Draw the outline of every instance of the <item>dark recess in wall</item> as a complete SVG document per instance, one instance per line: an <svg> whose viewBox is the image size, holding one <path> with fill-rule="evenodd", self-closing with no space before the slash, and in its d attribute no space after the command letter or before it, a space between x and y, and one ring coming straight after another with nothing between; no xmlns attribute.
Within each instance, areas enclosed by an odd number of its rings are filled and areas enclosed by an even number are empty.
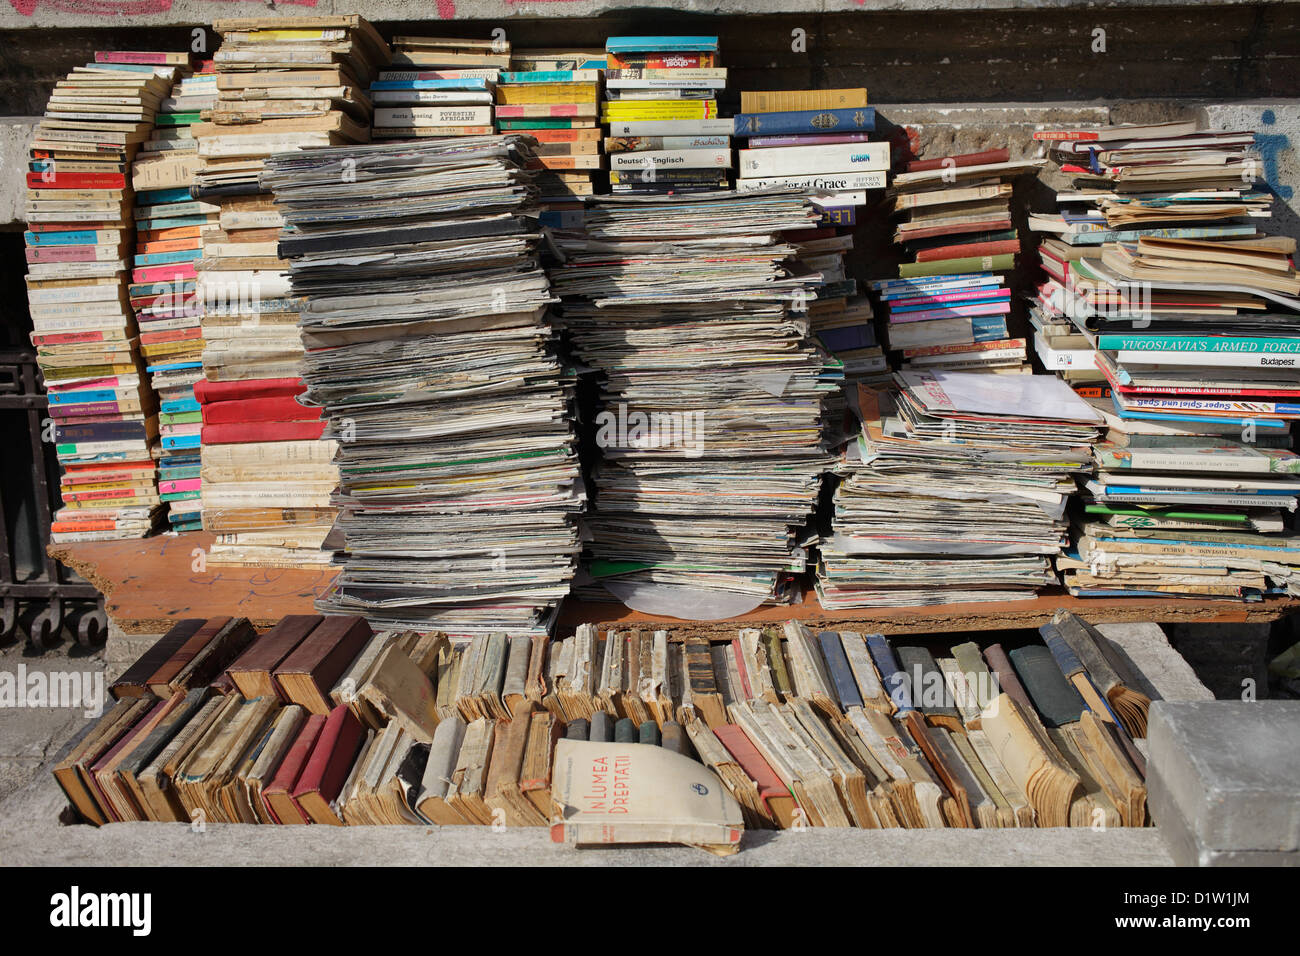
<svg viewBox="0 0 1300 956"><path fill-rule="evenodd" d="M1196 5L1134 9L1066 10L718 16L639 11L599 18L474 21L379 22L383 34L488 36L500 24L517 47L600 47L610 34L683 32L718 34L733 90L866 85L876 103L912 103L1194 98L1294 97L1300 94L1300 5ZM12 115L39 115L53 83L96 49L190 49L190 28L116 28L0 31L0 112ZM807 53L792 52L792 30L806 30ZM1094 52L1094 29L1105 30L1106 53ZM219 39L208 31L209 50Z"/></svg>

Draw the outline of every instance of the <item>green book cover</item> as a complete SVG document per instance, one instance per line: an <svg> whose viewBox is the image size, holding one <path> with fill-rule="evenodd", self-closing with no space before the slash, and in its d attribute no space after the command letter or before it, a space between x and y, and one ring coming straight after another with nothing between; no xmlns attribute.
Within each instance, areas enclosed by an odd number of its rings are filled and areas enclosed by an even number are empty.
<svg viewBox="0 0 1300 956"><path fill-rule="evenodd" d="M1014 254L1009 253L992 256L979 256L940 260L920 263L908 263L900 265L899 274L901 278L914 278L919 277L993 271L1006 271L1014 268Z"/></svg>

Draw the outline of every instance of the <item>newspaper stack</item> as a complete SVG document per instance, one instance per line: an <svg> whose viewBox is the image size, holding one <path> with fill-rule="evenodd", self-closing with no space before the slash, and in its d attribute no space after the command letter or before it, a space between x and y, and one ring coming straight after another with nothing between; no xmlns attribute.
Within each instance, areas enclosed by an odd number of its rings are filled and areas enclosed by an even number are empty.
<svg viewBox="0 0 1300 956"><path fill-rule="evenodd" d="M467 636L498 631L519 635L545 633L575 571L579 543L574 518L585 502L569 415L573 385L550 350L549 281L539 266L531 139L512 135L417 141L283 154L269 160L263 179L290 227L279 247L290 263L293 293L305 297L301 321L309 399L324 406L330 420L326 435L339 445L341 527L346 539L344 566L331 591L317 604L322 610L364 614L377 624Z"/></svg>
<svg viewBox="0 0 1300 956"><path fill-rule="evenodd" d="M816 504L821 474L831 463L823 447L824 401L842 382L842 366L815 344L805 314L791 311L792 303L805 303L817 276L791 274L785 264L796 251L776 234L813 225L820 213L806 198L793 192L749 193L717 192L665 198L601 197L593 200L586 215L586 235L562 234L555 241L566 262L552 273L554 289L565 301L563 322L583 363L600 373L600 408L594 423L603 461L596 470L597 511L589 520L592 577L631 606L691 617L724 616L790 597L789 576L804 569L800 532Z"/></svg>

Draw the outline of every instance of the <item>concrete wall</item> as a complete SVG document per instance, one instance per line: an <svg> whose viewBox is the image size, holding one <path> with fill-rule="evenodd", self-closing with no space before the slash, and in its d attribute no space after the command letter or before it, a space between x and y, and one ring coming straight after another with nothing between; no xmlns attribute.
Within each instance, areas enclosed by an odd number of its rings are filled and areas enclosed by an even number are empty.
<svg viewBox="0 0 1300 956"><path fill-rule="evenodd" d="M220 16L291 16L309 14L359 14L372 21L445 21L454 19L504 22L537 17L566 19L609 15L651 6L642 0L282 0L278 6L256 0L9 0L8 8L0 12L0 29L53 26L63 28L113 24L154 26L203 23ZM659 10L687 14L812 14L871 11L904 12L1018 10L1100 10L1178 6L1181 0L726 0L660 0L652 5ZM1258 5L1258 0L1219 0L1228 5Z"/></svg>

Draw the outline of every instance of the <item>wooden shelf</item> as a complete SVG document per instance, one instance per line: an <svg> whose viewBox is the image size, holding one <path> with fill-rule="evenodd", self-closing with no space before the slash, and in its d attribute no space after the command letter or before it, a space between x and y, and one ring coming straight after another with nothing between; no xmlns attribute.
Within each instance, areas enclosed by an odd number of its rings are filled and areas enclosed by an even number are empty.
<svg viewBox="0 0 1300 956"><path fill-rule="evenodd" d="M209 548L213 535L201 531L142 539L50 545L50 555L79 573L104 594L107 614L127 634L163 633L176 618L228 615L247 616L258 628L270 626L286 614L313 612L313 601L325 591L336 573L333 569L309 570L210 567L196 572L194 550ZM741 626L762 626L796 618L810 625L869 633L912 634L1038 628L1060 607L1072 610L1093 622L1224 623L1260 623L1273 621L1300 608L1299 599L1273 598L1257 603L1142 598L1093 600L1074 598L1059 590L1023 601L829 611L822 608L810 590L798 605L765 607L726 621L689 622L635 612L620 604L567 601L561 611L558 633L570 633L580 623L622 627L688 628L697 633L730 632Z"/></svg>

